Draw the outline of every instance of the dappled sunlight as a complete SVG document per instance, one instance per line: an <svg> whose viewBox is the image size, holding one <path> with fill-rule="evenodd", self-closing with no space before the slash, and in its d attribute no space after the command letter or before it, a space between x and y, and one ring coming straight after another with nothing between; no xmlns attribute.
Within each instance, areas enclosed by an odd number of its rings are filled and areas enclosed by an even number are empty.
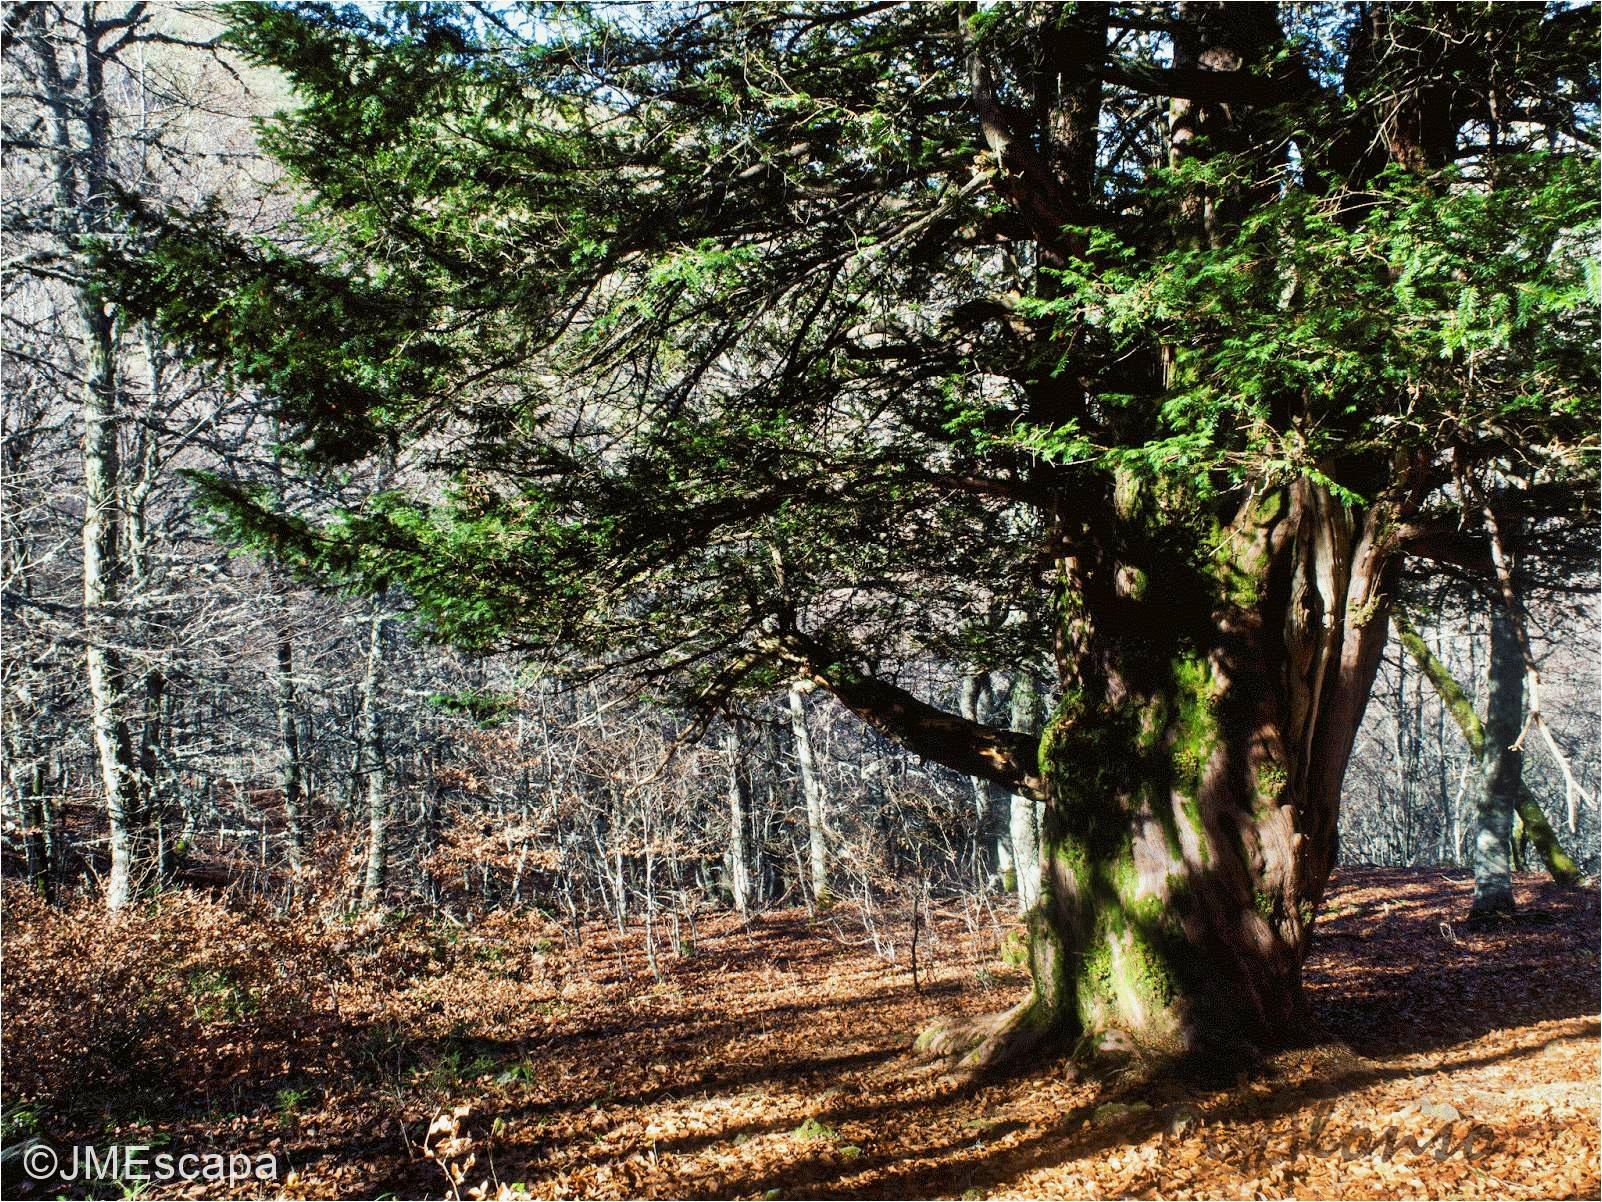
<svg viewBox="0 0 1602 1202"><path fill-rule="evenodd" d="M1130 1066L1101 1080L1044 1053L993 1080L959 1081L910 1055L912 1036L938 1015L985 1013L1023 995L1027 979L948 916L914 990L908 967L849 946L800 912L703 919L695 954L669 960L661 983L652 979L639 934L595 928L579 948L536 918L495 916L467 927L413 917L324 923L232 916L218 903L174 896L128 917L110 934L91 908L51 912L23 894L6 899L8 1086L40 1100L42 1129L57 1141L105 1132L129 1139L161 1131L179 1146L223 1140L285 1158L291 1196L449 1196L446 1172L455 1163L468 1185L548 1197L1267 1196L1590 1196L1597 1189L1597 893L1519 879L1522 908L1547 919L1455 935L1469 885L1447 873L1349 869L1336 875L1305 972L1318 1035L1225 1085ZM93 960L104 983L140 962L161 961L145 993L86 990L80 965ZM126 1075L90 1083L76 1071L95 1050L124 1057ZM456 1134L423 1145L436 1116L446 1116ZM165 1072L148 1072L151 1056L173 1057Z"/></svg>

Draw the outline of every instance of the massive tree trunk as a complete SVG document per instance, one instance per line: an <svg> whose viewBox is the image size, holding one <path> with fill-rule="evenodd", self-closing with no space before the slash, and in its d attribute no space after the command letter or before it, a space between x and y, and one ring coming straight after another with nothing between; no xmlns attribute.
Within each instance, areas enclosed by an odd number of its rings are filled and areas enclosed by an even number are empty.
<svg viewBox="0 0 1602 1202"><path fill-rule="evenodd" d="M1042 898L1029 915L1033 992L1014 1012L978 1023L935 1029L923 1041L930 1051L965 1052L965 1065L980 1067L1047 1039L1166 1055L1236 1058L1292 1038L1301 1012L1301 967L1312 919L1334 861L1341 781L1386 636L1383 608L1395 575L1380 513L1346 510L1318 485L1301 481L1250 500L1218 540L1219 557L1199 581L1090 553L1064 560L1061 602L1061 696L1039 742L1039 776L1046 800L1042 837Z"/></svg>
<svg viewBox="0 0 1602 1202"><path fill-rule="evenodd" d="M1345 771L1379 660L1404 527L1434 485L1433 451L1362 452L1257 479L1233 514L1216 507L1214 487L1231 475L1221 459L1208 477L1169 470L1154 444L1106 473L1027 466L1023 493L1038 504L1059 575L1055 626L1060 697L1039 739L944 713L859 669L820 636L787 616L763 648L830 689L850 709L913 752L1041 799L1042 896L1028 915L1033 986L1029 998L1001 1017L934 1028L921 1044L977 1068L1048 1041L1230 1059L1295 1038L1302 1015L1301 970L1311 924L1336 855L1338 803ZM1192 2L1175 9L1172 78L1184 86L1170 109L1171 165L1183 169L1173 246L1223 247L1251 211L1280 194L1290 142L1274 100L1317 97L1322 88L1282 35L1275 6ZM1055 264L1097 264L1083 225L1107 199L1098 150L1108 5L1041 6L1048 30L1035 63L1037 123L1003 100L980 30L965 26L971 96L994 191L1033 246L1034 296L1057 300ZM1040 331L1030 373L1018 373L1025 419L1046 430L1100 430L1117 446L1124 417L1099 392L1096 355L1077 349L1106 333L1078 315L1095 304L1074 300ZM1203 352L1179 344L1121 364L1140 392L1232 384L1190 375L1218 368ZM1383 157L1302 144L1308 186L1362 190ZM1297 458L1328 416L1296 388L1274 386L1260 419L1281 430ZM1407 147L1377 153L1423 170L1445 161L1451 131L1389 111Z"/></svg>
<svg viewBox="0 0 1602 1202"><path fill-rule="evenodd" d="M1383 613L1395 573L1389 501L1351 509L1312 479L1259 487L1215 533L1209 565L1170 552L1173 520L1135 472L1121 472L1110 485L1074 485L1059 496L1053 522L1060 567L1057 654L1061 696L1039 740L1042 894L1029 916L1032 993L1016 1010L976 1029L935 1032L928 1043L967 1052L971 1066L995 1061L1046 1038L1092 1047L1232 1061L1293 1038L1302 1012L1301 967L1313 916L1335 859L1340 786L1385 640ZM1238 74L1265 61L1282 39L1273 6L1195 4L1175 35L1175 69ZM1083 50L1063 39L1049 126L1058 179L1093 198L1097 126L1075 114L1099 109L1094 79L1066 68L1085 55L1100 58L1106 9L1082 6ZM1249 178L1269 181L1284 146L1253 107L1174 98L1170 129L1174 165L1235 151L1260 158ZM1183 239L1216 246L1272 185L1199 183L1178 215ZM1046 421L1084 411L1083 387L1063 373L1040 383L1030 405ZM1163 373L1177 386L1191 368L1183 347L1164 352ZM1373 479L1359 489L1374 499L1391 480Z"/></svg>

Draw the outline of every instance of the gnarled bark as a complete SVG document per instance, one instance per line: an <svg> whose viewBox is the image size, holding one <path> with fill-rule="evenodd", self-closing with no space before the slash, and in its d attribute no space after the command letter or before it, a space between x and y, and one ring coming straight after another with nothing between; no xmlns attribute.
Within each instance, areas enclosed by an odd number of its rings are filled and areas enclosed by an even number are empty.
<svg viewBox="0 0 1602 1202"><path fill-rule="evenodd" d="M979 1068L1047 1041L1177 1056L1240 1057L1291 1038L1301 1009L1301 967L1312 917L1334 860L1340 782L1386 636L1382 610L1394 574L1381 515L1344 509L1321 487L1303 481L1249 501L1218 541L1219 556L1203 580L1148 583L1126 565L1091 551L1064 561L1062 696L1041 737L1040 776L1048 784L1042 840L1042 897L1028 916L1033 989L1027 1001L1003 1018L938 1030L922 1041L927 1050L962 1054L964 1067ZM1120 612L1111 595L1121 592L1125 605L1116 626L1100 617ZM1187 606L1204 621L1175 622Z"/></svg>

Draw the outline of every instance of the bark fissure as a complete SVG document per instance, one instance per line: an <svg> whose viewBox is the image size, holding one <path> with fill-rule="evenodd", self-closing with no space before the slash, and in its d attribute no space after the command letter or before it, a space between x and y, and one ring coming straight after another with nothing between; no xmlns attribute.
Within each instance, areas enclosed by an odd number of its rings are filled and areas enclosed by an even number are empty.
<svg viewBox="0 0 1602 1202"><path fill-rule="evenodd" d="M1064 567L1072 582L1060 614L1070 655L1061 699L1044 726L1038 770L1048 789L1040 840L1042 896L1028 914L1033 988L1029 998L1003 1021L945 1030L926 1042L930 1050L965 1050L970 1066L1013 1055L1045 1038L1098 1051L1237 1061L1290 1038L1301 1013L1301 966L1316 905L1334 860L1340 778L1378 662L1394 562L1385 545L1383 509L1348 510L1317 484L1299 482L1253 496L1214 540L1215 554L1203 573L1155 572L1144 625L1137 604L1110 631L1083 597L1109 585L1126 565L1087 546ZM1174 589L1211 620L1181 628L1166 620ZM1138 506L1125 509L1130 521L1146 521Z"/></svg>

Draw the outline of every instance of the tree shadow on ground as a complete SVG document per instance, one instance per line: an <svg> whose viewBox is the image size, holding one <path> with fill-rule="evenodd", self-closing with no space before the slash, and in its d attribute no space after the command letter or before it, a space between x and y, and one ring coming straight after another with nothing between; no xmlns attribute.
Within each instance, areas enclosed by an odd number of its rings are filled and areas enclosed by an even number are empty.
<svg viewBox="0 0 1602 1202"><path fill-rule="evenodd" d="M443 1196L445 1177L418 1149L433 1114L468 1101L486 1156L474 1172L527 1183L535 1197L583 1181L577 1192L719 1197L786 1194L825 1198L949 1195L1006 1188L1036 1170L1117 1155L1162 1135L1180 1105L1201 1109L1209 1127L1274 1122L1305 1125L1321 1105L1371 1087L1469 1070L1537 1053L1554 1035L1510 1029L1569 1019L1558 1040L1596 1040L1599 1002L1597 889L1560 889L1532 876L1518 878L1519 903L1551 920L1467 928L1470 883L1462 873L1344 869L1317 924L1305 979L1313 1027L1306 1047L1269 1061L1255 1081L1203 1084L1173 1075L1065 1085L1062 1061L1044 1056L995 1081L959 1083L920 1073L907 1052L919 1022L935 1004L991 1007L959 970L917 994L904 974L878 966L790 918L708 932L695 958L671 963L665 986L619 970L603 939L574 975L608 975L607 1001L500 1027L480 1022L474 1035L449 1035L451 1014L413 1004L381 1023L336 1007L313 1006L253 1036L262 1042L248 1072L215 1072L218 1097L182 1096L160 1075L113 1107L138 1112L186 1146L226 1128L235 1147L280 1147L305 1179L334 1182L343 1196ZM282 1115L281 1090L306 1086L314 1096L303 1117ZM805 1116L830 1124L836 1136L808 1140L798 1126ZM1107 1120L1095 1108L1110 1100L1147 1104ZM1136 1192L1173 1192L1167 1179L1154 1177ZM599 1178L643 1163L644 1178ZM1292 1061L1315 1064L1311 1071L1280 1071ZM1473 1042L1501 1028L1497 1041Z"/></svg>
<svg viewBox="0 0 1602 1202"><path fill-rule="evenodd" d="M1598 892L1595 886L1564 888L1532 873L1515 878L1521 912L1549 916L1549 922L1512 922L1470 930L1466 921L1473 884L1462 871L1341 869L1325 915L1318 920L1303 977L1312 1011L1325 1032L1365 1056L1395 1056L1449 1047L1497 1029L1597 1013L1602 1006L1598 967ZM1442 915L1438 902L1443 886L1461 895L1457 913Z"/></svg>
<svg viewBox="0 0 1602 1202"><path fill-rule="evenodd" d="M1169 1101L1104 1123L1094 1121L1096 1102L1073 1108L1049 1126L1025 1139L987 1150L981 1137L924 1147L909 1167L901 1153L832 1165L826 1156L781 1170L722 1181L716 1193L704 1196L741 1197L765 1194L774 1189L811 1198L906 1198L1002 1188L1020 1175L1039 1168L1095 1156L1162 1135L1179 1106L1201 1098L1184 1090L1157 1090ZM1448 1057L1424 1073L1405 1065L1389 1066L1352 1057L1331 1057L1343 1066L1310 1082L1279 1088L1267 1096L1229 1091L1221 1103L1205 1106L1201 1114L1208 1128L1272 1120L1307 1112L1310 1121L1319 1108L1350 1092L1389 1081L1485 1066L1539 1051L1541 1040L1488 1055ZM832 1110L825 1115L830 1122L912 1120L952 1101L949 1097L909 1105ZM877 1169L869 1190L838 1179ZM1600 1028L1593 1022L1574 1038L1595 1040Z"/></svg>
<svg viewBox="0 0 1602 1202"><path fill-rule="evenodd" d="M1462 891L1461 909L1466 916L1470 885L1460 874L1425 875L1407 871L1345 870L1336 881L1330 913L1320 924L1305 978L1316 1026L1306 1043L1322 1066L1312 1080L1276 1082L1266 1096L1237 1089L1216 1094L1204 1113L1208 1125L1271 1121L1308 1115L1346 1094L1384 1083L1480 1068L1538 1053L1548 1041L1543 1035L1488 1054L1475 1054L1473 1040L1495 1030L1595 1015L1600 1007L1597 963L1598 899L1595 888L1563 889L1533 875L1518 880L1521 906L1545 919L1470 929L1441 910L1441 887ZM994 1129L963 1139L929 1142L909 1158L904 1148L842 1162L829 1147L783 1168L722 1179L702 1197L754 1196L773 1192L820 1198L924 1196L1001 1188L1031 1170L1101 1154L1161 1135L1178 1102L1201 1098L1175 1080L1157 1084L1158 1104L1107 1124L1092 1122L1096 1102L1072 1108L1045 1129L991 1150L984 1146ZM910 1102L829 1107L819 1112L828 1123L916 1126L974 1098L977 1085ZM675 1150L692 1151L724 1139L782 1131L784 1123L742 1125L673 1145ZM1562 1036L1579 1044L1598 1039L1594 1020ZM1421 1053L1444 1052L1424 1066L1406 1062ZM1095 1099L1133 1095L1112 1087Z"/></svg>

